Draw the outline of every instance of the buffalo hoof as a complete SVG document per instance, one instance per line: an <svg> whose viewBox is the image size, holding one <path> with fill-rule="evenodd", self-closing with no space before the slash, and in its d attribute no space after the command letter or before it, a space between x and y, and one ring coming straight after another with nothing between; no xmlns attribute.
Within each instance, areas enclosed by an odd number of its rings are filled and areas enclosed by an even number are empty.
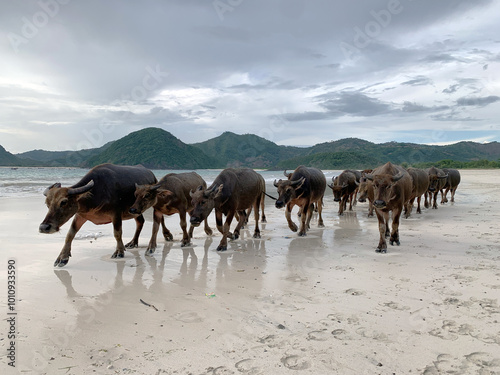
<svg viewBox="0 0 500 375"><path fill-rule="evenodd" d="M255 232L253 236L253 238L261 238L260 232Z"/></svg>
<svg viewBox="0 0 500 375"><path fill-rule="evenodd" d="M192 245L190 241L182 241L181 246L182 247L187 247Z"/></svg>
<svg viewBox="0 0 500 375"><path fill-rule="evenodd" d="M165 240L168 241L173 241L173 237L172 233L168 232L164 232L163 235Z"/></svg>
<svg viewBox="0 0 500 375"><path fill-rule="evenodd" d="M318 224L319 229L320 228L324 228L325 226L323 222L319 223Z"/></svg>
<svg viewBox="0 0 500 375"><path fill-rule="evenodd" d="M383 254L387 253L387 249L383 249L377 248L375 251L378 253L383 253Z"/></svg>
<svg viewBox="0 0 500 375"><path fill-rule="evenodd" d="M305 231L303 232L299 232L298 235L299 237L303 237L307 236L306 232Z"/></svg>
<svg viewBox="0 0 500 375"><path fill-rule="evenodd" d="M125 248L136 248L138 247L138 243L135 241L130 241L129 243L125 244Z"/></svg>
<svg viewBox="0 0 500 375"><path fill-rule="evenodd" d="M298 228L296 224L293 224L288 227L292 230L290 231L297 232L298 230Z"/></svg>
<svg viewBox="0 0 500 375"><path fill-rule="evenodd" d="M397 246L400 246L400 241L398 240L392 240L391 239L390 244L393 246L395 242Z"/></svg>
<svg viewBox="0 0 500 375"><path fill-rule="evenodd" d="M213 233L213 231L209 228L205 230L205 233L209 236L211 236Z"/></svg>
<svg viewBox="0 0 500 375"><path fill-rule="evenodd" d="M145 254L146 256L150 256L155 253L155 249L157 248L154 247L148 247L146 250Z"/></svg>
<svg viewBox="0 0 500 375"><path fill-rule="evenodd" d="M63 259L57 258L54 264L54 267L63 267L68 263L69 259L70 258Z"/></svg>
<svg viewBox="0 0 500 375"><path fill-rule="evenodd" d="M267 223L266 217L262 217L261 222L262 223Z"/></svg>
<svg viewBox="0 0 500 375"><path fill-rule="evenodd" d="M225 251L227 250L227 246L223 245L219 245L217 248L217 251Z"/></svg>
<svg viewBox="0 0 500 375"><path fill-rule="evenodd" d="M116 252L111 256L112 259L119 258L124 258L124 252L122 251L123 252L118 251L114 251Z"/></svg>

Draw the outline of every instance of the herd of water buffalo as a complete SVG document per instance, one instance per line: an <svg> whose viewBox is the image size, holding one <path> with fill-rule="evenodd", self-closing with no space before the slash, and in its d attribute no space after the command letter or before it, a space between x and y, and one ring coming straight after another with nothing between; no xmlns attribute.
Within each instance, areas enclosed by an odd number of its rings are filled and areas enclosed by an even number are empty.
<svg viewBox="0 0 500 375"><path fill-rule="evenodd" d="M339 216L346 210L348 201L351 209L359 193L359 201L369 201L369 215L376 213L379 225L380 237L376 252L387 252L386 237L390 237L390 243L399 245L399 220L402 213L407 217L411 214L413 203L417 199L417 212L420 213L421 196L425 195L425 207L437 208L437 195L441 191L443 203L447 202L446 193L451 190L451 202L460 181L460 173L454 169L439 169L434 167L427 169L405 168L389 163L375 169L361 171L345 170L328 184L322 171L316 168L300 166L291 173L285 172L285 178L274 182L279 197L274 198L266 193L265 182L261 175L249 168L235 169L231 168L223 169L210 186L195 172L166 174L159 182L152 171L141 166L125 166L105 164L94 167L77 183L70 187L62 187L60 183L55 183L44 191L48 213L39 227L40 233L53 233L74 216L63 247L53 266L61 267L67 264L71 255L71 244L78 231L87 220L97 225L112 223L117 246L112 258L123 258L125 248L138 247L138 238L145 221L143 212L153 207L153 223L152 236L145 253L153 253L157 245L156 239L160 224L166 241L171 241L174 237L165 225L164 216L178 213L183 234L181 246L189 246L193 233L193 229L204 222L204 229L207 235L213 234L206 220L214 209L217 229L223 234L217 250L227 250L227 239L237 239L252 210L255 218L254 238L260 238L259 211L262 211L261 222L265 222L264 207L264 194L274 199L277 208L285 207L285 215L289 228L300 236L306 236L314 210L318 211L318 226L323 227L322 211L323 199L327 185L333 190L334 201L339 202ZM136 231L131 241L125 245L122 240L122 221L134 218L136 222ZM292 221L291 212L295 205L299 206L300 228ZM234 230L230 233L230 226L234 217L238 220ZM190 215L190 227L188 233L186 215ZM389 228L390 212L392 212L392 232ZM223 224L223 215L227 218Z"/></svg>

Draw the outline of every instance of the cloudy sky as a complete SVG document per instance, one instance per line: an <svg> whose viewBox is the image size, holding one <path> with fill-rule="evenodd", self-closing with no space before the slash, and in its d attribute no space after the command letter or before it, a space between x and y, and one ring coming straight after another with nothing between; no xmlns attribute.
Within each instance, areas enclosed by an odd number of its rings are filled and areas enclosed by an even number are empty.
<svg viewBox="0 0 500 375"><path fill-rule="evenodd" d="M378 143L390 141L439 144L468 140L480 142L500 141L500 1L474 0L170 0L163 1L27 0L23 1L2 1L0 7L0 145L14 154L35 149L68 150L97 147L145 127L161 127L188 144L203 141L227 131L256 134L279 144L303 146L349 137L357 137Z"/></svg>

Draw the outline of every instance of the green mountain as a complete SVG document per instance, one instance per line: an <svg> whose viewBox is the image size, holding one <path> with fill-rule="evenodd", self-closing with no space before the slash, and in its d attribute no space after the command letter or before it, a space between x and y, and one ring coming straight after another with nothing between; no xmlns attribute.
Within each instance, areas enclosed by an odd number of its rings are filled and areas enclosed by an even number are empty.
<svg viewBox="0 0 500 375"><path fill-rule="evenodd" d="M287 159L300 155L304 155L308 149L303 148L286 146L279 146L272 142L258 136L251 134L240 135L230 132L225 132L219 136L203 142L192 144L207 155L217 160L217 167L221 168L230 167L240 167L242 166L254 168L270 168L276 165L280 160Z"/></svg>
<svg viewBox="0 0 500 375"><path fill-rule="evenodd" d="M268 169L292 169L301 164L326 169L359 169L372 168L389 161L396 164L415 165L445 161L447 165L479 166L491 166L500 161L500 143L494 142L483 144L472 142L464 142L443 146L436 146L408 143L390 142L379 144L356 138L349 138L317 144L307 148L281 146L258 136L250 134L239 135L228 131L207 141L189 145L184 143L168 132L158 128L147 128L132 133L116 141L111 142L99 148L76 151L67 151L55 152L40 150L35 150L16 155L10 153L0 146L0 166L57 166L90 167L106 162L131 165L141 164L152 169L197 169L235 167L239 166Z"/></svg>
<svg viewBox="0 0 500 375"><path fill-rule="evenodd" d="M68 167L83 166L88 159L101 153L107 149L114 142L109 142L99 148L89 149L85 149L77 151L47 151L38 149L22 153L16 155L18 158L38 161L43 162L44 165L52 167Z"/></svg>
<svg viewBox="0 0 500 375"><path fill-rule="evenodd" d="M195 147L184 143L168 132L158 128L148 128L131 133L114 142L102 152L90 158L84 162L84 166L91 167L103 163L110 163L126 165L134 165L141 164L147 168L156 169L199 169L212 168L218 163L213 159L205 155L202 151Z"/></svg>
<svg viewBox="0 0 500 375"><path fill-rule="evenodd" d="M27 166L33 163L37 162L33 160L30 161L21 159L7 151L1 146L0 147L0 166ZM40 163L36 164L40 166Z"/></svg>

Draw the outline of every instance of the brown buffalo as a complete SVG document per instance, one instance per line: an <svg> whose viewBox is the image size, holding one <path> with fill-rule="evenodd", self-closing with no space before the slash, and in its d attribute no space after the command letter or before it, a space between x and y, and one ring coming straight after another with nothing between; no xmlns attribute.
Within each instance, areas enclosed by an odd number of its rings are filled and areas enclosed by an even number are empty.
<svg viewBox="0 0 500 375"><path fill-rule="evenodd" d="M374 214L374 210L373 206L374 196L373 185L372 181L366 178L366 174L372 172L370 169L370 172L362 173L359 184L358 189L359 198L358 199L359 202L364 203L368 199L369 206L368 213L368 217L372 217Z"/></svg>
<svg viewBox="0 0 500 375"><path fill-rule="evenodd" d="M157 180L151 171L141 166L122 166L110 164L103 164L93 168L77 183L69 187L61 187L60 183L54 184L44 191L48 213L39 227L40 233L53 233L59 231L60 227L75 215L66 237L64 246L54 264L61 267L67 264L71 255L71 244L76 234L87 220L97 225L113 223L114 235L117 245L112 258L124 258L125 247L137 247L139 235L145 222L142 215L131 214L129 210L134 202L135 184L155 184ZM132 219L136 219L136 230L132 241L124 245L122 241L122 220Z"/></svg>
<svg viewBox="0 0 500 375"><path fill-rule="evenodd" d="M420 214L421 212L421 198L424 193L428 190L429 184L429 179L426 170L415 168L410 167L406 169L412 178L412 193L410 199L405 207L405 218L410 217L415 199L417 200L417 208L416 212Z"/></svg>
<svg viewBox="0 0 500 375"><path fill-rule="evenodd" d="M310 226L310 223L314 209L315 202L318 208L318 226L323 228L322 209L322 201L326 186L326 180L322 171L318 169L302 166L298 166L292 174L289 179L285 180L274 181L274 185L277 189L279 196L275 204L278 209L286 206L285 215L290 229L294 232L298 230L297 226L291 219L291 212L295 204L299 206L302 214L300 218L301 220L301 226L298 235L305 236L307 230Z"/></svg>
<svg viewBox="0 0 500 375"><path fill-rule="evenodd" d="M340 175L336 177L332 177L333 185L327 184L332 189L334 197L334 201L339 203L339 209L338 214L342 216L347 206L347 201L349 201L349 211L352 211L353 202L356 203L356 195L358 190L359 183L361 176L361 172L352 170L344 170Z"/></svg>
<svg viewBox="0 0 500 375"><path fill-rule="evenodd" d="M199 186L206 188L206 182L195 172L189 172L187 173L170 173L163 177L157 184L149 185L137 185L135 193L136 200L128 212L134 214L138 214L142 213L151 207L154 207L152 236L147 249L146 253L151 254L155 251L157 244L156 239L160 224L162 224L163 234L166 241L173 241L173 236L164 224L163 215L172 215L178 212L180 219L180 225L183 232L181 247L188 246L193 235L194 226L190 225L189 234L187 230L186 213L191 214L193 207L191 203L190 191L195 189ZM208 225L206 218L205 220L205 233L210 236L213 232Z"/></svg>
<svg viewBox="0 0 500 375"><path fill-rule="evenodd" d="M425 195L425 206L427 209L432 201L432 209L438 209L437 200L437 196L440 190L445 186L448 176L443 170L435 167L430 167L432 168L427 169L429 184L428 190ZM427 196L429 193L429 203L427 200Z"/></svg>
<svg viewBox="0 0 500 375"><path fill-rule="evenodd" d="M192 225L197 226L208 217L211 211L215 209L216 223L218 229L223 235L217 250L227 250L227 238L236 239L239 237L240 230L244 223L247 215L246 210L252 207L254 212L255 224L254 238L260 238L260 230L258 225L259 219L259 207L264 194L262 180L258 173L251 169L247 168L238 169L226 168L218 175L210 187L206 188L200 185L191 195L193 208L190 221ZM233 233L229 231L232 220L237 212L239 218L238 223ZM226 215L226 220L223 226L222 215Z"/></svg>
<svg viewBox="0 0 500 375"><path fill-rule="evenodd" d="M408 172L403 168L389 162L384 165L377 168L370 174L366 174L366 178L372 181L374 193L374 205L379 225L380 240L376 252L387 253L387 245L385 237L390 235L390 245L395 244L400 245L399 234L399 223L401 214L404 206L410 197L412 189L412 180ZM389 231L389 216L391 210L392 212L392 232Z"/></svg>
<svg viewBox="0 0 500 375"><path fill-rule="evenodd" d="M460 172L455 169L443 168L443 172L448 175L446 182L441 191L442 195L442 199L441 204L449 202L446 196L449 190L451 192L451 196L450 201L454 203L454 198L456 190L461 180ZM444 189L444 194L443 192Z"/></svg>

